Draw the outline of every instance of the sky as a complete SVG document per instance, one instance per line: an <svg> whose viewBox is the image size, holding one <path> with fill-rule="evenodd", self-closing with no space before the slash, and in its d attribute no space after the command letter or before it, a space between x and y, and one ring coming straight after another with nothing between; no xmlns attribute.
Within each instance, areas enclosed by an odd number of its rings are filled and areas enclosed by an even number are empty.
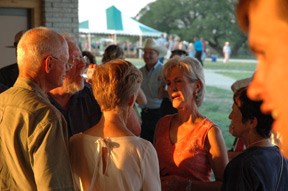
<svg viewBox="0 0 288 191"><path fill-rule="evenodd" d="M150 3L155 1L157 0L79 0L79 22L81 22L88 19L90 14L98 10L104 10L109 7L113 5L119 9L122 13L123 14L130 17L135 17L140 10Z"/></svg>

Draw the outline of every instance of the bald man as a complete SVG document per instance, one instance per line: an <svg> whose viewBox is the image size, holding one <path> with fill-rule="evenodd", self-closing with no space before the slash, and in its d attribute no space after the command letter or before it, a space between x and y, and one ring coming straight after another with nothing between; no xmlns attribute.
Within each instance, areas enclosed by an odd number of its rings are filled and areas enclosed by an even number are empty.
<svg viewBox="0 0 288 191"><path fill-rule="evenodd" d="M67 43L64 38L53 30L43 27L28 30L22 37L17 47L17 61L19 69L19 75L13 87L0 94L0 186L0 190L74 190L71 169L69 162L67 126L65 120L61 114L49 101L46 94L48 91L63 84L63 80L67 70L67 64L69 56Z"/></svg>

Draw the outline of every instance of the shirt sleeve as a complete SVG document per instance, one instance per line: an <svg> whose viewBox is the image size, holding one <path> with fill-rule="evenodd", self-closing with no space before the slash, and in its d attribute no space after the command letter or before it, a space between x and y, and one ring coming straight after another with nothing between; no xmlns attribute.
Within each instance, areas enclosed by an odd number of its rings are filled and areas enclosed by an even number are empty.
<svg viewBox="0 0 288 191"><path fill-rule="evenodd" d="M32 136L29 137L28 144L30 155L30 159L32 166L37 187L38 190L74 190L71 167L69 158L68 147L68 140L65 120L52 114L48 111L46 116L37 126L35 131Z"/></svg>

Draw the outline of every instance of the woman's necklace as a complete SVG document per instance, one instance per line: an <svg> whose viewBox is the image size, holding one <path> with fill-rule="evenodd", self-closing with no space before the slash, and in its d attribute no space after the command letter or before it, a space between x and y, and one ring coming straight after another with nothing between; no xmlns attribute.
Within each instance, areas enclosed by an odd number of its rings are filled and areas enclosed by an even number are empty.
<svg viewBox="0 0 288 191"><path fill-rule="evenodd" d="M256 141L248 145L248 148L252 147L252 146L257 144L260 143L265 142L269 139L262 139L258 141Z"/></svg>

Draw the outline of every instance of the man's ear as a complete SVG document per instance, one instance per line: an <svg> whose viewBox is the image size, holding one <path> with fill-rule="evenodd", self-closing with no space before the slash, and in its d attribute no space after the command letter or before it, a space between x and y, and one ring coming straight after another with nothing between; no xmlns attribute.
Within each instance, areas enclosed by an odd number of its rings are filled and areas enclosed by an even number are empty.
<svg viewBox="0 0 288 191"><path fill-rule="evenodd" d="M250 127L255 128L257 126L258 122L257 118L255 116L254 118L249 120L248 122Z"/></svg>
<svg viewBox="0 0 288 191"><path fill-rule="evenodd" d="M43 67L46 73L49 73L51 70L53 66L52 62L51 61L51 57L47 57L44 61L43 65L45 65Z"/></svg>

